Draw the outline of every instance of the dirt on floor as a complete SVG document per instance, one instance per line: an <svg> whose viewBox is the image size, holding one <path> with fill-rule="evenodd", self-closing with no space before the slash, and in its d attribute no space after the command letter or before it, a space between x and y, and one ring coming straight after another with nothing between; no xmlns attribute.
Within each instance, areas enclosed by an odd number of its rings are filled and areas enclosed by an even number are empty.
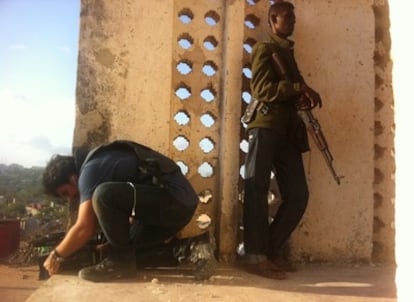
<svg viewBox="0 0 414 302"><path fill-rule="evenodd" d="M21 242L19 249L14 254L0 262L0 302L88 302L92 301L109 302L119 301L130 302L147 302L200 301L251 302L255 301L322 302L396 302L395 267L389 265L383 266L365 264L359 265L298 264L299 271L288 275L288 280L279 281L265 278L245 272L237 266L221 264L210 279L198 282L194 275L194 267L190 266L166 267L162 269L139 269L135 278L99 284L81 280L78 276L76 270L58 274L47 280L39 280L40 275L38 263L41 244L35 239ZM50 243L51 238L47 238L46 243Z"/></svg>
<svg viewBox="0 0 414 302"><path fill-rule="evenodd" d="M288 280L278 281L264 278L249 274L233 266L221 265L213 277L205 281L196 281L188 275L185 271L177 269L157 270L157 269L138 271L136 278L101 284L80 280L76 272L56 275L45 281L38 281L39 272L37 266L10 266L2 264L0 268L0 300L6 302L80 302L98 300L102 302L111 301L132 301L136 302L167 301L216 301L237 302L268 301L345 302L379 302L396 302L395 267L366 265L358 266L344 266L321 264L311 264L301 265L298 272L290 274Z"/></svg>
<svg viewBox="0 0 414 302"><path fill-rule="evenodd" d="M4 302L21 302L26 301L33 292L45 283L44 281L40 281L38 278L39 271L37 266L33 265L19 266L11 266L3 264L0 264L0 300Z"/></svg>

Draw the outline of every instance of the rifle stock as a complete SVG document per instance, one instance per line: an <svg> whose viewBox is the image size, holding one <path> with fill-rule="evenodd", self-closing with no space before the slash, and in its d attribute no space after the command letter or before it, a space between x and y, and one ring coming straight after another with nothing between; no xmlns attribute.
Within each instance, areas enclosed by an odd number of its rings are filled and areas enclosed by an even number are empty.
<svg viewBox="0 0 414 302"><path fill-rule="evenodd" d="M312 114L311 110L302 110L304 111L299 111L299 113L306 126L308 131L311 135L313 140L323 155L326 163L334 179L339 186L341 177L338 176L333 166L333 157L329 149L328 144L326 140L321 127L317 119ZM272 55L273 62L275 66L276 72L278 72L280 77L289 81L289 77L286 69L282 61L277 53L273 52Z"/></svg>

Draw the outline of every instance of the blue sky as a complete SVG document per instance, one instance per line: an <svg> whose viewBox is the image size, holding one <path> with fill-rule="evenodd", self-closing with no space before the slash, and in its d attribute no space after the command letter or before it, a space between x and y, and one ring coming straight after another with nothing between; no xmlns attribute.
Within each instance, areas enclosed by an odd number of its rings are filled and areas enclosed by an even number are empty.
<svg viewBox="0 0 414 302"><path fill-rule="evenodd" d="M80 0L0 0L0 163L6 164L17 163L26 167L37 166L44 166L54 153L70 153L73 135L75 116L75 98L80 4Z"/></svg>

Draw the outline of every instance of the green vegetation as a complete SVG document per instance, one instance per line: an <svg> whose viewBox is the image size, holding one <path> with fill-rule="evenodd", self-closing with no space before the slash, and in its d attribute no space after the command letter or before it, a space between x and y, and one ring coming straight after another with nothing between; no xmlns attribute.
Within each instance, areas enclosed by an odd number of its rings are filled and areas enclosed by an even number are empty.
<svg viewBox="0 0 414 302"><path fill-rule="evenodd" d="M22 166L16 164L8 165L0 164L0 195L7 201L12 201L14 197L17 200L24 202L29 202L41 199L45 197L42 191L41 182L42 175L44 168L40 167L25 168Z"/></svg>
<svg viewBox="0 0 414 302"><path fill-rule="evenodd" d="M41 181L44 168L40 167L25 168L17 164L8 165L0 164L0 219L5 218L21 218L27 215L34 215L43 220L49 220L57 218L63 218L66 214L65 207L61 206L61 200L51 200L51 197L44 194ZM34 209L31 213L27 211L26 206L30 206Z"/></svg>

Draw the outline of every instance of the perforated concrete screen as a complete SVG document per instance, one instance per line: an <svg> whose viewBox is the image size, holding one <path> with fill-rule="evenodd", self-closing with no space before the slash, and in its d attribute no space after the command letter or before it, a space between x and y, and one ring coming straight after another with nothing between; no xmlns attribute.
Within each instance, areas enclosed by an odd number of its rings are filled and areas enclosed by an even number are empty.
<svg viewBox="0 0 414 302"><path fill-rule="evenodd" d="M217 144L219 135L220 121L221 84L222 64L223 7L221 1L199 1L196 6L193 1L180 1L174 1L173 38L173 55L172 62L173 66L172 83L171 119L175 122L171 123L170 140L173 146L171 150L171 156L176 160L182 171L190 180L200 197L200 205L194 218L197 223L192 225L204 229L208 228L213 229L215 221L215 213L217 205L218 167L218 158L219 148ZM197 232L197 230L192 230L186 229L191 232Z"/></svg>

